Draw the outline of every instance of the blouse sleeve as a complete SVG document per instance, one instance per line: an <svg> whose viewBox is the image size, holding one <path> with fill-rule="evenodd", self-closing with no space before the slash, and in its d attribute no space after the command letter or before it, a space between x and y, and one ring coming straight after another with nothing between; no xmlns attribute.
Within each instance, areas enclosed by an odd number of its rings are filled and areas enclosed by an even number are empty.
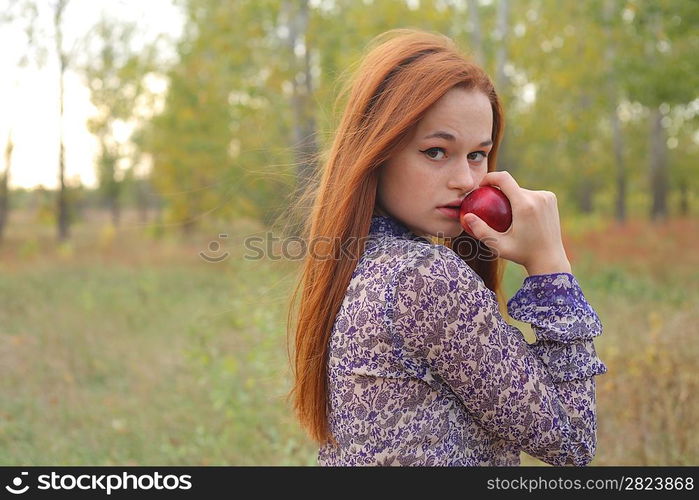
<svg viewBox="0 0 699 500"><path fill-rule="evenodd" d="M395 301L389 316L404 366L416 376L430 383L435 381L447 384L469 413L484 429L501 438L515 443L528 454L552 465L586 465L594 458L596 443L595 376L608 370L594 351L593 338L602 334L602 326L596 313L587 302L575 277L569 272L530 276L508 303L508 313L514 318L531 324L538 340L533 344L527 343L521 331L506 322L500 314L495 294L487 288L479 276L452 251L445 247L434 258L425 260L398 273L395 285Z"/></svg>

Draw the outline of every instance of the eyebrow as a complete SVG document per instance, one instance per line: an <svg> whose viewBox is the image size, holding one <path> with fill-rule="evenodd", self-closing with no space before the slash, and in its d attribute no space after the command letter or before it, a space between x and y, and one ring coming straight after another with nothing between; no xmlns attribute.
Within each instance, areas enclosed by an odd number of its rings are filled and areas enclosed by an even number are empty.
<svg viewBox="0 0 699 500"><path fill-rule="evenodd" d="M456 140L455 136L447 132L443 131L437 131L423 138L424 139L433 138L435 137L444 139L448 141L452 141L452 142ZM490 139L484 141L479 144L480 147L485 147L493 144L493 141Z"/></svg>

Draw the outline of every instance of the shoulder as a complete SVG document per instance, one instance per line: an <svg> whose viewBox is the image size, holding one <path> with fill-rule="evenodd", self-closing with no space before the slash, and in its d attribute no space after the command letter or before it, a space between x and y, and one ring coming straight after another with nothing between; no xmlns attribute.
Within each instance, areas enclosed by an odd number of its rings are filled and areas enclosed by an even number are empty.
<svg viewBox="0 0 699 500"><path fill-rule="evenodd" d="M405 257L399 270L399 274L406 275L414 275L419 274L426 278L434 278L453 279L479 277L461 257L448 247L440 244L418 244L411 248L411 252L406 253Z"/></svg>
<svg viewBox="0 0 699 500"><path fill-rule="evenodd" d="M498 304L496 296L485 284L479 275L456 253L442 244L429 248L421 248L419 253L406 261L394 278L392 300L389 305L389 314L394 326L404 334L410 336L412 332L419 332L422 327L430 331L443 331L448 326L457 324L468 325L481 313L492 319L497 314ZM461 331L470 331L471 326L464 326Z"/></svg>
<svg viewBox="0 0 699 500"><path fill-rule="evenodd" d="M455 299L463 300L465 294L482 296L481 300L492 297L492 293L485 285L481 278L461 257L448 247L439 244L427 245L423 244L413 248L414 252L410 255L406 256L396 274L394 286L399 293L419 293L425 291L427 296L437 297L439 301L451 301Z"/></svg>

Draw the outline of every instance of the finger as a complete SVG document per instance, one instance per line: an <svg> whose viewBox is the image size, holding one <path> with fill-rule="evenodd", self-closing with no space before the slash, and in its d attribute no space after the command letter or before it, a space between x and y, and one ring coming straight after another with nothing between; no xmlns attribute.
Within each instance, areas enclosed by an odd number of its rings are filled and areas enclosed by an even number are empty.
<svg viewBox="0 0 699 500"><path fill-rule="evenodd" d="M462 221L462 226L467 233L479 240L482 240L488 238L493 239L501 233L496 231L480 218L471 212L464 214Z"/></svg>
<svg viewBox="0 0 699 500"><path fill-rule="evenodd" d="M550 191L540 191L548 201L553 202L555 205L557 202L557 197L555 193Z"/></svg>
<svg viewBox="0 0 699 500"><path fill-rule="evenodd" d="M491 185L496 186L501 189L503 193L507 196L510 201L517 200L521 188L509 172L503 171L494 171L486 173L486 174L481 181L480 186Z"/></svg>

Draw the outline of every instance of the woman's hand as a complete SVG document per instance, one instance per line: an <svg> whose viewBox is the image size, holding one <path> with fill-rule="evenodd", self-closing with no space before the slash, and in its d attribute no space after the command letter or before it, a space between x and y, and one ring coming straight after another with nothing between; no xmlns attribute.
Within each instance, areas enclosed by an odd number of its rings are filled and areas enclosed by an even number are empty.
<svg viewBox="0 0 699 500"><path fill-rule="evenodd" d="M521 188L509 172L503 171L488 172L479 185L493 185L499 187L508 198L512 208L512 223L509 229L503 233L496 231L474 214L465 214L462 220L462 225L468 225L475 237L501 257L519 264L525 267L529 275L559 272L571 272L571 267L566 255L562 240L556 195L549 191L534 191Z"/></svg>

